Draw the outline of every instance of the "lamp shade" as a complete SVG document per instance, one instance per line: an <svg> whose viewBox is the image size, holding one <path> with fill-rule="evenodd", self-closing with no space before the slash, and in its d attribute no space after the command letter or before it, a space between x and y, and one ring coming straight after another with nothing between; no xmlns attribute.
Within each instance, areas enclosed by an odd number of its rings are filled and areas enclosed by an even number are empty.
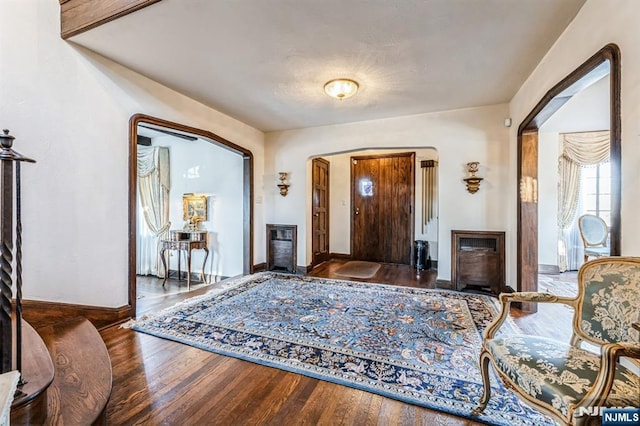
<svg viewBox="0 0 640 426"><path fill-rule="evenodd" d="M357 91L359 87L358 83L356 81L348 79L335 79L326 83L324 87L325 93L330 96L340 100L353 96Z"/></svg>

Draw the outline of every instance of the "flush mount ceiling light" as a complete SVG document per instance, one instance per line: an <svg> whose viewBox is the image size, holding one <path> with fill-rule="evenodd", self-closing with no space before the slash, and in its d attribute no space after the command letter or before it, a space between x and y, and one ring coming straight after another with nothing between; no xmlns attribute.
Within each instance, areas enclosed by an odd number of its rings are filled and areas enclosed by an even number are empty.
<svg viewBox="0 0 640 426"><path fill-rule="evenodd" d="M348 98L354 95L357 91L359 87L358 83L356 81L349 79L335 79L328 82L324 85L324 90L326 94L330 96L340 100Z"/></svg>

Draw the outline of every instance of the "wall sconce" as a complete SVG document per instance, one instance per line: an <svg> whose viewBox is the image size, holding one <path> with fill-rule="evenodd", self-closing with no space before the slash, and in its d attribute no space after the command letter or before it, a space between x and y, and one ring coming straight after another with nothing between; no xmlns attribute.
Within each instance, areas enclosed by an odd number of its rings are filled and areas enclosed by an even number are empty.
<svg viewBox="0 0 640 426"><path fill-rule="evenodd" d="M288 189L290 185L287 181L288 173L286 172L279 172L279 182L280 182L277 186L280 190L280 195L282 196L286 196L288 192Z"/></svg>
<svg viewBox="0 0 640 426"><path fill-rule="evenodd" d="M476 193L479 189L480 183L483 179L483 178L475 176L478 171L479 162L470 162L466 164L469 175L468 177L463 179L466 183L467 191L472 194Z"/></svg>

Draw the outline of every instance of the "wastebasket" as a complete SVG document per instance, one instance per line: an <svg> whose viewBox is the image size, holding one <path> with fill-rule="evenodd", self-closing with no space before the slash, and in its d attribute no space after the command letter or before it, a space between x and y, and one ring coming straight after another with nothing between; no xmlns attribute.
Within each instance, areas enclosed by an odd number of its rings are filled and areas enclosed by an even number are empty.
<svg viewBox="0 0 640 426"><path fill-rule="evenodd" d="M429 245L428 241L422 240L415 240L414 243L414 260L413 264L416 270L430 269Z"/></svg>

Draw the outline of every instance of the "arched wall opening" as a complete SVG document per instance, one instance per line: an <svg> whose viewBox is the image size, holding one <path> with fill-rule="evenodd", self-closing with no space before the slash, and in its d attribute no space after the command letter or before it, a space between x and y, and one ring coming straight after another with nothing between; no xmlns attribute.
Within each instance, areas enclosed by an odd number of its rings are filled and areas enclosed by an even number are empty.
<svg viewBox="0 0 640 426"><path fill-rule="evenodd" d="M548 91L536 106L527 116L518 128L517 177L518 181L517 206L517 291L537 291L538 267L538 198L537 194L538 164L538 139L540 127L571 98L582 89L601 77L597 72L607 61L610 78L610 145L611 185L610 252L613 256L621 254L621 231L620 227L621 197L621 128L620 91L621 83L620 50L615 44L609 44L588 59L570 74ZM526 312L536 312L538 306L534 303L523 303L522 310Z"/></svg>
<svg viewBox="0 0 640 426"><path fill-rule="evenodd" d="M406 152L415 152L414 172L415 176L415 187L413 208L415 212L413 227L414 231L413 240L424 240L429 242L431 258L437 266L439 245L438 226L438 172L435 173L436 180L433 210L435 214L425 224L422 208L424 193L421 161L438 160L438 152L436 148L430 147L395 147L391 148L381 148L359 149L341 151L311 156L307 161L306 174L306 187L311 189L313 181L312 170L312 162L314 158L322 158L328 161L330 166L329 213L329 247L330 255L334 257L351 257L351 221L353 213L351 191L351 156L395 154ZM306 235L305 242L308 255L308 264L313 266L313 248L312 244L313 236L313 195L310 189L306 197ZM406 249L411 250L411 246Z"/></svg>
<svg viewBox="0 0 640 426"><path fill-rule="evenodd" d="M250 151L223 138L211 132L177 123L142 114L137 114L131 117L129 124L129 277L129 305L132 313L135 313L135 308L137 295L136 282L136 255L137 223L139 218L137 196L137 172L138 168L137 159L139 126L144 125L181 135L186 135L212 144L239 157L241 170L237 177L242 194L237 213L242 216L241 223L241 239L242 273L247 274L253 272L253 213L252 209L253 201L253 156ZM182 223L175 225L178 229L182 228Z"/></svg>

